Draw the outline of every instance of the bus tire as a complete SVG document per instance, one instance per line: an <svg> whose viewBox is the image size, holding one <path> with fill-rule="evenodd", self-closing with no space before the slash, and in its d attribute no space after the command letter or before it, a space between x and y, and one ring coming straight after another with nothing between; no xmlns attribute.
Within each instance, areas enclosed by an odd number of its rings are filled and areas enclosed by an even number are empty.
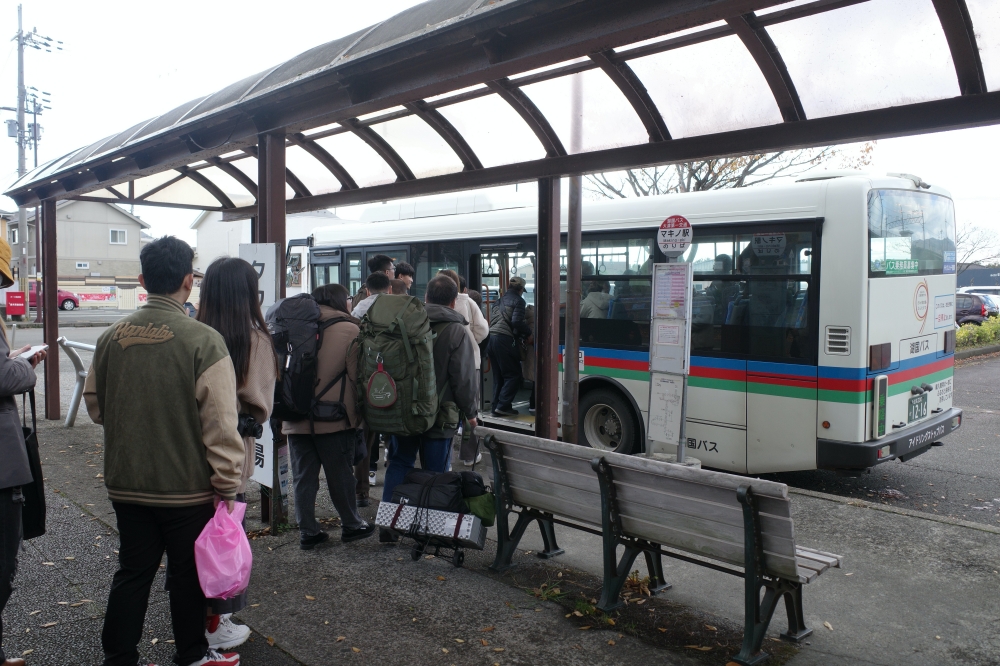
<svg viewBox="0 0 1000 666"><path fill-rule="evenodd" d="M630 454L634 452L637 429L637 424L630 404L619 392L608 388L596 388L582 395L579 401L579 443L601 451L613 451L617 453Z"/></svg>

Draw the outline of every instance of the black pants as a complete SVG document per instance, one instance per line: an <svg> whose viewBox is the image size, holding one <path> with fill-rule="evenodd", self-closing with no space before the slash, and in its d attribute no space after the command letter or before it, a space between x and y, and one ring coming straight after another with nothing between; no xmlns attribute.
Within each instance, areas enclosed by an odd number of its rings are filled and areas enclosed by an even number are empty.
<svg viewBox="0 0 1000 666"><path fill-rule="evenodd" d="M0 663L6 661L6 656L2 648L3 634L2 613L13 591L13 580L16 572L17 556L21 542L21 524L23 500L20 494L20 488L17 489L16 496L14 487L0 490Z"/></svg>
<svg viewBox="0 0 1000 666"><path fill-rule="evenodd" d="M198 580L194 556L194 542L214 514L212 503L189 507L163 508L113 502L120 536L119 568L114 577L108 601L102 640L106 666L134 666L139 659L138 644L143 638L142 631L149 599L150 589L164 553L168 556L167 584L176 652L174 662L180 666L186 666L204 657L208 647L205 631L206 601Z"/></svg>
<svg viewBox="0 0 1000 666"><path fill-rule="evenodd" d="M494 375L492 410L512 410L512 402L520 385L522 377L520 350L513 337L501 334L491 334L488 347L488 354Z"/></svg>

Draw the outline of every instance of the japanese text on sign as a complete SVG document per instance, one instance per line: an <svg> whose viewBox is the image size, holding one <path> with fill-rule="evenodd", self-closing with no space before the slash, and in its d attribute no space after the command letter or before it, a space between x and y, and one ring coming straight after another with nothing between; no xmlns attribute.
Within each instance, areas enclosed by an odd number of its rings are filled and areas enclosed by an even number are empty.
<svg viewBox="0 0 1000 666"><path fill-rule="evenodd" d="M684 253L690 245L692 237L691 223L683 216L675 215L669 217L661 224L657 234L657 241L660 249L667 257L677 257Z"/></svg>
<svg viewBox="0 0 1000 666"><path fill-rule="evenodd" d="M786 248L787 239L784 233L775 233L771 234L763 233L754 234L752 247L755 255L760 256L779 256L783 254Z"/></svg>

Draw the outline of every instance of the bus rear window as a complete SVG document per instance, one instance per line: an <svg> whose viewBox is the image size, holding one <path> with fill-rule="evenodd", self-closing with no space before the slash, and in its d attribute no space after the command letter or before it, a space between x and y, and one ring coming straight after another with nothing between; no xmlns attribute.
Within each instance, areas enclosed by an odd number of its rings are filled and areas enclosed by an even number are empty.
<svg viewBox="0 0 1000 666"><path fill-rule="evenodd" d="M927 275L954 274L956 270L955 222L953 200L940 195L903 190L871 190L868 196L868 215L870 246L870 277L888 277L906 275Z"/></svg>

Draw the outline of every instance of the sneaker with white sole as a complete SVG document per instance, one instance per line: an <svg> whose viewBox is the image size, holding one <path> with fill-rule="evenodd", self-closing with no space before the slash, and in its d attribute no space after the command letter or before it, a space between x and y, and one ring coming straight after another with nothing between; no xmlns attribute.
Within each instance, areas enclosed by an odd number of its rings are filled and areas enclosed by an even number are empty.
<svg viewBox="0 0 1000 666"><path fill-rule="evenodd" d="M372 487L377 486L377 476L375 471L370 471L369 474L369 485Z"/></svg>
<svg viewBox="0 0 1000 666"><path fill-rule="evenodd" d="M247 626L234 624L230 619L229 614L220 616L220 620L216 631L211 633L206 630L206 637L208 641L210 650L221 650L234 648L244 643L250 637L251 629Z"/></svg>
<svg viewBox="0 0 1000 666"><path fill-rule="evenodd" d="M240 660L238 653L222 653L210 648L202 659L189 665L192 666L239 666Z"/></svg>
<svg viewBox="0 0 1000 666"><path fill-rule="evenodd" d="M467 460L462 460L462 462L465 466L470 467L478 463L482 460L482 453L478 451L475 461Z"/></svg>

